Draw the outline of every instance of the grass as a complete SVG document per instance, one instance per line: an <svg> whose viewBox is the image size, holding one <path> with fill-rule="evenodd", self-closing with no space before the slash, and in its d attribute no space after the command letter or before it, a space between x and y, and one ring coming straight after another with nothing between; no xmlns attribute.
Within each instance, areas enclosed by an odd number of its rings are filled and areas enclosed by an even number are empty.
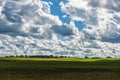
<svg viewBox="0 0 120 80"><path fill-rule="evenodd" d="M101 59L88 59L70 58L0 58L0 80L119 80L120 78L120 59L111 58Z"/></svg>

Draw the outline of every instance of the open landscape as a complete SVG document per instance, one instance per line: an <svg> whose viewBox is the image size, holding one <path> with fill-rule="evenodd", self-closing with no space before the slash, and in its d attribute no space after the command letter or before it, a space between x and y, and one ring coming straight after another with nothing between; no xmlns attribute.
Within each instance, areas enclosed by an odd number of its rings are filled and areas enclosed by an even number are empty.
<svg viewBox="0 0 120 80"><path fill-rule="evenodd" d="M71 58L0 58L0 80L119 80L120 78L120 59L118 58L114 59L116 58L95 59L91 59Z"/></svg>
<svg viewBox="0 0 120 80"><path fill-rule="evenodd" d="M120 0L0 0L0 80L120 80Z"/></svg>

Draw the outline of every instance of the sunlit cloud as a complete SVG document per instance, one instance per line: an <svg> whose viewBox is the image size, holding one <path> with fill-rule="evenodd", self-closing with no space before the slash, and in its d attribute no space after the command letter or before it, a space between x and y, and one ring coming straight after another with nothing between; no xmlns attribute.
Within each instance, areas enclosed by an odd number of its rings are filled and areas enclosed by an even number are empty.
<svg viewBox="0 0 120 80"><path fill-rule="evenodd" d="M99 1L97 0L68 0L67 2L59 1L59 5L55 7L59 6L61 10L62 14L57 15L53 15L51 12L51 7L54 3L54 1L36 0L0 0L0 56L17 55L63 55L75 57L87 57L85 56L94 57L109 57L107 56L116 57L120 57L120 25L120 1L118 0L110 0L112 1L106 0ZM79 30L78 27L79 25L76 26L75 22L77 21L85 24L84 28L80 28L83 30ZM69 16L70 22L67 23L61 20L60 17L67 19Z"/></svg>

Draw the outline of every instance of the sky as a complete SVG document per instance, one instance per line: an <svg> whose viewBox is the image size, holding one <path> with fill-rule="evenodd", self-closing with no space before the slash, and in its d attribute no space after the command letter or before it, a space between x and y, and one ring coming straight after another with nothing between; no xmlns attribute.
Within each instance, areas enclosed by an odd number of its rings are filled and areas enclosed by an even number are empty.
<svg viewBox="0 0 120 80"><path fill-rule="evenodd" d="M120 57L120 1L118 0L0 0L0 56L7 56L14 55L12 56L21 55L46 55L65 56L76 57L80 57L82 58L87 56L88 57Z"/></svg>

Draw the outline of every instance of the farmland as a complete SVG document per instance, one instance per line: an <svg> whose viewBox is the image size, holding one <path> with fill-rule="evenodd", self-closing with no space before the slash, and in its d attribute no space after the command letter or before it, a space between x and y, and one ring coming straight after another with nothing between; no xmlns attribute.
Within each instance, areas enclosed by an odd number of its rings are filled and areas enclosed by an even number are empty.
<svg viewBox="0 0 120 80"><path fill-rule="evenodd" d="M118 58L114 59L116 58L97 59L89 59L71 58L0 58L0 80L119 80L120 78L120 59Z"/></svg>

